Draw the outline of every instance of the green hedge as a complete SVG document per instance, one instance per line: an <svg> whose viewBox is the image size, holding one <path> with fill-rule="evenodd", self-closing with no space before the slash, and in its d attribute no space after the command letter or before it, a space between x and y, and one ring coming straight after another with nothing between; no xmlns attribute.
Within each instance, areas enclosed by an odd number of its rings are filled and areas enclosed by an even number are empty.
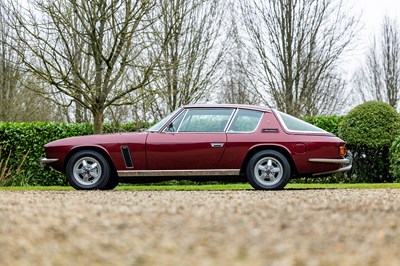
<svg viewBox="0 0 400 266"><path fill-rule="evenodd" d="M347 141L347 147L351 149L353 153L353 166L351 174L353 174L358 182L372 182L376 183L383 182L392 182L393 178L389 171L390 166L389 157L389 149L393 142L400 132L400 116L396 110L388 104L380 101L368 101L354 108L342 121L339 128L339 136Z"/></svg>
<svg viewBox="0 0 400 266"><path fill-rule="evenodd" d="M20 174L15 174L8 180L0 180L0 185L15 185L19 186L28 185L62 185L66 184L66 180L65 176L55 171L46 171L39 166L38 159L44 156L43 145L54 140L74 136L88 135L93 134L93 127L89 124L70 124L51 122L23 123L4 123L0 122L0 160L4 163L7 159L8 155L11 155L7 166L15 170L23 162ZM330 132L336 134L339 123L343 117L331 116L333 117L320 116L318 117L308 117L304 119ZM135 123L119 124L104 124L104 133L121 132L132 132L137 131L141 128L147 128L152 125L149 123L143 123L139 125ZM24 156L28 154L25 161L23 163Z"/></svg>
<svg viewBox="0 0 400 266"><path fill-rule="evenodd" d="M4 168L7 161L7 167L16 170L23 161L23 165L19 174L8 180L1 180L1 168L0 171L0 185L62 185L66 184L65 176L55 171L46 171L39 166L38 159L44 155L43 145L51 141L58 139L74 136L88 135L93 134L93 127L89 124L70 124L51 122L21 123L6 123L0 122L0 148L1 152L0 165ZM133 123L118 125L105 124L104 129L104 133L121 132L128 132L137 131L138 128L151 126L149 123L142 124L140 127ZM27 153L28 155L25 161L22 160Z"/></svg>
<svg viewBox="0 0 400 266"><path fill-rule="evenodd" d="M62 185L66 184L65 176L55 171L45 171L39 166L38 159L44 156L43 145L54 140L67 137L93 134L92 124L70 124L50 122L24 123L0 123L0 185ZM348 147L351 151L356 147L356 157L361 155L366 146L361 142L365 140L372 122L368 122L365 117L361 119L366 127L358 137L360 142L355 142L346 135L349 129L356 126L359 122L355 121L354 124L349 123L347 116L317 116L315 117L303 117L304 120L338 136L348 142ZM362 173L358 171L353 171L349 174L334 175L328 178L318 179L307 179L309 180L323 182L368 182L375 179L366 178L366 173ZM147 128L152 124L146 123L139 125L133 123L116 125L114 124L104 124L104 133L121 132L130 132L137 131L141 128ZM400 180L400 136L393 144L391 150L391 174L398 180ZM7 166L13 169L17 169L26 154L29 154L22 166L22 171L17 175L13 175L13 178L8 180L1 180L1 168L7 160L8 155L11 155ZM379 166L380 165L385 168L379 171L389 171L387 153L383 154L379 151L376 153L370 153ZM383 113L382 117L378 119L386 120L387 116L393 117L393 113L388 114ZM383 132L374 130L375 134L378 138L382 138ZM390 177L385 177L383 180L381 175L378 181L391 181ZM393 138L398 135L397 131L390 134ZM360 163L360 169L366 168ZM387 121L381 124L386 125ZM355 166L358 163L356 158Z"/></svg>
<svg viewBox="0 0 400 266"><path fill-rule="evenodd" d="M393 142L390 148L389 156L390 158L390 173L393 177L394 181L399 182L400 182L400 136L393 141Z"/></svg>
<svg viewBox="0 0 400 266"><path fill-rule="evenodd" d="M45 171L38 165L38 159L44 156L43 145L51 141L58 139L72 136L92 134L93 131L91 125L83 124L70 124L37 122L39 123L0 123L0 148L4 157L10 155L8 166L15 168L21 163L24 155L29 154L23 166L21 173L9 180L2 180L3 184L8 185L60 185L65 184L65 177L54 171Z"/></svg>
<svg viewBox="0 0 400 266"><path fill-rule="evenodd" d="M315 117L308 116L301 118L305 121L318 127L336 135L338 135L339 125L343 119L345 117L343 116L338 116L335 115L331 116L313 116Z"/></svg>

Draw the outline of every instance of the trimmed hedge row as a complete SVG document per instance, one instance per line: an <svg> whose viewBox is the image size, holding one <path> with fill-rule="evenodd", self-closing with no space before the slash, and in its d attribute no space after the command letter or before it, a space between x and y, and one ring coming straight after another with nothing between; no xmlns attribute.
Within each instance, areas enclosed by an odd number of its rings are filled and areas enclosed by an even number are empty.
<svg viewBox="0 0 400 266"><path fill-rule="evenodd" d="M389 154L390 154L389 160L390 158L390 170L389 168L390 173L392 176L394 181L396 182L400 182L400 136L393 141L393 142L390 148Z"/></svg>
<svg viewBox="0 0 400 266"><path fill-rule="evenodd" d="M93 134L93 127L89 124L69 124L54 122L16 123L6 123L0 122L0 161L4 164L8 157L7 167L11 168L15 170L23 163L21 170L18 174L14 174L9 180L1 180L1 173L0 176L0 185L11 185L18 186L29 185L33 186L38 185L46 186L55 185L66 185L66 180L65 176L53 170L47 171L41 168L38 162L39 158L45 156L43 149L43 145L54 140L69 137L87 135ZM324 116L318 117L308 117L304 119L330 132L336 134L338 130L338 125L342 118L337 116L328 117ZM110 124L105 124L103 129L104 133L123 132L132 132L137 131L141 128L151 127L151 123L143 123L140 125L133 123L120 125ZM0 163L0 174L2 164Z"/></svg>
<svg viewBox="0 0 400 266"><path fill-rule="evenodd" d="M327 131L334 134L334 135L338 136L339 130L339 126L344 117L345 116L338 116L335 115L331 116L315 116L313 117L309 116L303 117L303 120L318 127Z"/></svg>
<svg viewBox="0 0 400 266"><path fill-rule="evenodd" d="M0 144L1 156L0 160L4 163L9 155L8 166L15 170L23 163L21 170L18 174L14 174L9 180L2 180L0 175L0 185L12 185L16 186L31 185L40 185L44 186L51 185L66 185L66 180L65 176L55 171L46 171L39 166L38 159L44 156L43 145L54 140L69 137L93 134L93 127L89 124L69 124L53 122L19 123L4 123L0 122ZM306 117L305 120L332 133L337 134L338 130L338 126L343 117L335 116L320 116L318 117ZM134 132L141 128L145 128L151 126L148 122L139 126L133 123L117 125L104 124L104 133L123 132ZM27 159L23 162L25 155Z"/></svg>
<svg viewBox="0 0 400 266"><path fill-rule="evenodd" d="M51 141L58 139L75 136L88 135L93 134L93 127L89 124L69 124L53 122L19 123L6 123L0 122L0 148L1 152L0 165L0 185L62 185L66 184L65 176L55 171L46 171L41 168L38 162L39 158L45 156L43 148L43 145ZM105 124L104 129L104 133L123 132L132 132L138 130L138 126L134 123L118 125ZM22 162L23 164L20 173L7 180L2 180L1 171L6 167L16 170ZM144 123L140 127L149 127L150 123Z"/></svg>
<svg viewBox="0 0 400 266"><path fill-rule="evenodd" d="M388 129L384 128L390 124L387 120L391 121L398 113L391 110L387 114L387 108L376 102L368 103L366 108L361 108L367 115L358 117L350 112L348 116L327 116L303 117L304 120L340 137L348 142L347 146L350 150L355 151L354 169L349 173L335 175L327 178L315 179L306 179L315 182L391 182L395 180L400 181L400 136L393 140L400 133L395 130L386 135ZM45 171L39 166L38 159L44 156L43 145L54 140L67 137L93 134L93 127L89 124L68 124L52 122L22 123L0 123L0 185L62 185L66 184L65 176L55 171ZM108 124L104 125L104 133L137 131L141 128L148 128L151 124L146 123L139 126L134 123L115 125ZM23 161L22 170L18 174L7 180L1 180L1 172L7 162L7 168L17 169ZM388 160L389 147L386 143L391 143L390 154L390 173ZM368 136L376 136L377 140L366 140ZM383 149L375 144L379 142L386 145ZM383 110L375 112L371 110L377 106ZM358 131L353 131L361 125L365 128ZM365 163L368 163L369 170L365 171ZM392 140L383 142L386 137ZM370 134L371 127L375 134ZM370 146L373 141L375 146ZM356 138L349 137L358 135ZM376 162L373 166L371 162ZM375 128L376 124L380 127Z"/></svg>

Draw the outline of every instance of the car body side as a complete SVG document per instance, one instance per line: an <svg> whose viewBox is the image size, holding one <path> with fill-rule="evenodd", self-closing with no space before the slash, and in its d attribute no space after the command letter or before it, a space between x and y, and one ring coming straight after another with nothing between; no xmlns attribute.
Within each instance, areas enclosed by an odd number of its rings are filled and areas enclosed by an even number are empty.
<svg viewBox="0 0 400 266"><path fill-rule="evenodd" d="M169 123L177 116L179 112L166 123L160 131L154 132L126 133L118 134L83 136L57 140L45 145L46 157L58 159L48 165L61 172L65 173L65 166L69 158L78 151L90 149L98 151L105 156L112 166L113 170L121 177L127 177L137 171L136 176L140 176L141 171L183 170L234 169L243 172L250 157L258 151L267 149L279 151L287 158L291 165L292 171L292 176L310 176L315 174L336 171L342 166L338 163L314 162L309 159L344 159L339 152L340 147L345 145L344 141L327 132L300 132L287 130L274 110L266 109L259 109L263 114L255 132L237 132L205 133L181 132L166 132L162 130ZM128 165L124 156L123 147L128 150L132 161L132 165ZM221 145L221 147L210 147L210 144ZM192 107L183 107L183 109Z"/></svg>

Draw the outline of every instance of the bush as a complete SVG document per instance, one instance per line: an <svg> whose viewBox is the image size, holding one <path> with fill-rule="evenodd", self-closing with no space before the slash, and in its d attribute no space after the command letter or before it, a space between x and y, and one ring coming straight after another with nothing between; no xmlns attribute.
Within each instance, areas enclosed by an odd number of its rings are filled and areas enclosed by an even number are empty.
<svg viewBox="0 0 400 266"><path fill-rule="evenodd" d="M390 158L390 173L393 177L395 182L400 182L400 136L398 136L393 142L390 148L389 156Z"/></svg>
<svg viewBox="0 0 400 266"><path fill-rule="evenodd" d="M340 122L342 121L344 117L342 116L338 116L334 115L332 116L309 116L303 117L303 120L318 127L336 135L338 135L338 131Z"/></svg>
<svg viewBox="0 0 400 266"><path fill-rule="evenodd" d="M355 177L355 182L392 182L392 178L389 172L389 149L393 141L400 131L400 116L394 108L384 102L376 101L369 101L354 108L341 122L339 128L339 136L347 142L347 146L353 153L354 158L353 163L353 168L350 174Z"/></svg>
<svg viewBox="0 0 400 266"><path fill-rule="evenodd" d="M134 132L139 131L143 129L146 129L152 126L155 123L143 122L129 122L131 123L121 124L115 124L107 123L103 124L103 132L106 134L110 133L123 132Z"/></svg>
<svg viewBox="0 0 400 266"><path fill-rule="evenodd" d="M20 171L13 171L12 177L4 178L0 179L0 184L7 185L65 185L66 181L65 176L53 170L46 171L39 166L38 158L45 156L43 148L43 145L54 140L69 137L93 134L93 127L89 124L70 124L51 122L37 122L35 123L0 123L0 149L2 152L0 155L1 169L4 169L7 162L7 170L12 169L20 169ZM119 132L126 132L137 131L138 128L151 126L148 122L140 125L134 123L118 125L110 124L105 124L104 129L104 133Z"/></svg>
<svg viewBox="0 0 400 266"><path fill-rule="evenodd" d="M22 159L27 154L29 154L23 165L22 170L19 174L15 174L8 184L11 185L17 184L32 185L62 185L66 184L65 177L56 171L44 171L40 166L38 162L38 158L45 156L43 148L43 145L51 141L58 139L72 136L93 134L92 126L87 124L73 124L36 122L38 123L0 123L0 148L7 154L11 154L9 161L10 167L15 168L22 163ZM32 178L34 176L41 178Z"/></svg>

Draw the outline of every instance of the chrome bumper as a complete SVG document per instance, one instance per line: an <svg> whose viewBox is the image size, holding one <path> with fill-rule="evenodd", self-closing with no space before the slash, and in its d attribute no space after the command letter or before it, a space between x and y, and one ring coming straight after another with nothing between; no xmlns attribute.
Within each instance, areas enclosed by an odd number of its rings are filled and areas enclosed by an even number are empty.
<svg viewBox="0 0 400 266"><path fill-rule="evenodd" d="M332 174L337 173L346 172L350 170L351 170L352 166L353 165L349 165L342 167L336 170L324 172L312 174L312 176L319 176Z"/></svg>
<svg viewBox="0 0 400 266"><path fill-rule="evenodd" d="M350 158L337 159L319 158L314 158L310 159L309 158L309 162L327 163L342 164L350 164L352 161L352 159Z"/></svg>
<svg viewBox="0 0 400 266"><path fill-rule="evenodd" d="M312 176L320 176L332 174L337 173L346 172L351 170L352 166L352 159L351 157L347 157L349 158L337 159L319 158L315 158L309 159L309 162L322 163L341 164L342 166L338 169L331 171L323 172L312 174Z"/></svg>
<svg viewBox="0 0 400 266"><path fill-rule="evenodd" d="M60 159L52 159L43 157L39 159L39 164L40 162L41 167L44 167L49 166L47 165L58 161Z"/></svg>

